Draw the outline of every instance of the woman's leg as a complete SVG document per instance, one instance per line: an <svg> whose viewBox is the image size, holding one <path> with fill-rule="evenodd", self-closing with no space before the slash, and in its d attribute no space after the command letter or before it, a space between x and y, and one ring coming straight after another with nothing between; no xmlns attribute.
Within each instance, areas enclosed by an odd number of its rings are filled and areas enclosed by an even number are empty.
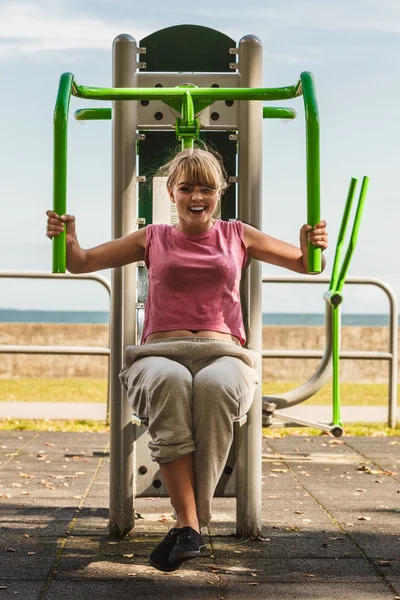
<svg viewBox="0 0 400 600"><path fill-rule="evenodd" d="M193 427L196 450L194 454L195 494L198 517L200 527L205 526L211 520L211 504L215 489L226 463L233 438L233 424L235 419L247 413L251 405L258 380L257 372L237 357L226 356L218 359L197 373L193 383Z"/></svg>
<svg viewBox="0 0 400 600"><path fill-rule="evenodd" d="M174 527L179 528L187 526L191 527L199 532L199 526L195 498L194 470L193 463L193 452L183 457L168 463L160 464L160 470L164 480L170 496L171 503L175 510L177 518Z"/></svg>
<svg viewBox="0 0 400 600"><path fill-rule="evenodd" d="M148 426L151 439L149 444L152 460L159 463L160 469L171 499L171 503L176 512L177 520L175 527L190 526L198 531L198 524L195 500L194 486L193 453L195 449L192 427L192 376L187 368L175 361L162 357L147 357L135 361L130 368L126 377L129 401L135 414L150 421Z"/></svg>

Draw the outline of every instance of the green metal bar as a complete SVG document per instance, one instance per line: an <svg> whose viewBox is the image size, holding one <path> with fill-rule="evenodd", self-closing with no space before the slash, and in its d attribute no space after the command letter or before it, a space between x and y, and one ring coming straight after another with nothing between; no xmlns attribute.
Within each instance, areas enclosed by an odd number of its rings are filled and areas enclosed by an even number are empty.
<svg viewBox="0 0 400 600"><path fill-rule="evenodd" d="M60 79L57 97L54 114L54 152L53 175L53 209L59 216L66 213L67 177L67 140L68 118L70 100L73 83L73 75L70 73L64 73ZM66 269L66 234L64 230L59 236L53 238L53 273L65 273Z"/></svg>
<svg viewBox="0 0 400 600"><path fill-rule="evenodd" d="M352 178L350 184L344 212L338 237L330 284L330 291L334 292L337 290L340 270L340 264L344 240L346 233L349 220L349 217L358 180L356 178Z"/></svg>
<svg viewBox="0 0 400 600"><path fill-rule="evenodd" d="M341 325L340 314L340 305L338 305L333 307L332 314L332 355L333 377L332 384L333 382L333 425L342 427L340 408L340 392L339 369L340 338L340 329Z"/></svg>
<svg viewBox="0 0 400 600"><path fill-rule="evenodd" d="M352 232L350 241L343 263L338 280L337 290L340 292L342 291L349 266L357 241L363 211L367 193L369 184L369 178L365 176L362 183L360 195L358 203Z"/></svg>
<svg viewBox="0 0 400 600"><path fill-rule="evenodd" d="M182 99L181 108L181 123L186 127L194 127L195 118L194 111L193 101L190 92L186 91Z"/></svg>
<svg viewBox="0 0 400 600"><path fill-rule="evenodd" d="M111 120L112 116L112 108L85 108L75 111L74 116L77 121L92 120ZM290 119L295 119L297 115L296 110L291 108L275 107L263 107L263 118Z"/></svg>
<svg viewBox="0 0 400 600"><path fill-rule="evenodd" d="M305 109L306 129L307 182L307 223L313 227L320 221L320 146L319 123L319 115L314 82L312 74L308 72L303 72L300 77L303 95ZM317 248L308 242L308 273L317 273L321 272L321 249Z"/></svg>
<svg viewBox="0 0 400 600"><path fill-rule="evenodd" d="M297 115L296 111L292 108L274 107L263 107L263 118L289 119L295 119Z"/></svg>
<svg viewBox="0 0 400 600"><path fill-rule="evenodd" d="M278 88L190 88L190 93L193 100L203 100L210 103L219 100L278 100L291 99L300 96L302 92L302 88L300 80L296 85ZM181 100L183 96L187 93L187 88L103 88L80 86L74 80L72 91L73 95L81 98L103 100L161 100L165 99L174 100Z"/></svg>
<svg viewBox="0 0 400 600"><path fill-rule="evenodd" d="M92 120L112 120L112 108L85 108L75 111L74 116L77 121Z"/></svg>

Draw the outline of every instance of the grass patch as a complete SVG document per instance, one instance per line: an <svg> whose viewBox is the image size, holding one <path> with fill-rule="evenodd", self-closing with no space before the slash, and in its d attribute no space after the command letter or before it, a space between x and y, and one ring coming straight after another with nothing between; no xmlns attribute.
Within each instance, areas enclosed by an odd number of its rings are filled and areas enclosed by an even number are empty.
<svg viewBox="0 0 400 600"><path fill-rule="evenodd" d="M107 380L103 379L79 378L64 379L52 378L45 379L25 378L19 379L0 379L0 401L52 402L106 402L107 396Z"/></svg>
<svg viewBox="0 0 400 600"><path fill-rule="evenodd" d="M64 432L109 432L109 426L104 421L82 420L54 420L46 419L40 420L18 419L0 419L0 431L36 431L53 432L57 431Z"/></svg>
<svg viewBox="0 0 400 600"><path fill-rule="evenodd" d="M57 431L64 432L109 432L109 426L103 421L79 420L54 420L0 419L0 431L24 431L28 430L35 431L53 432ZM348 425L344 424L344 432L343 437L352 436L389 437L400 436L400 426L394 429L390 429L384 423L352 423ZM322 436L334 438L333 436L314 428L263 428L262 431L264 437L272 439L277 439L289 436L299 436L303 437L316 436Z"/></svg>
<svg viewBox="0 0 400 600"><path fill-rule="evenodd" d="M23 378L19 379L0 379L0 401L53 402L106 402L107 394L107 381L103 379L77 378L65 379L50 378L44 379ZM386 406L388 402L388 383L361 383L343 382L340 387L342 405L363 406ZM279 394L299 386L302 382L263 382L263 394ZM332 384L328 383L306 403L314 405L332 405Z"/></svg>
<svg viewBox="0 0 400 600"><path fill-rule="evenodd" d="M359 423L343 424L343 437L350 436L355 436L360 437L364 436L375 437L387 437L400 436L400 425L393 429L392 429L383 423ZM312 428L263 428L262 430L264 438L278 439L290 436L300 436L304 437L311 436L323 436L333 438L334 436L325 432Z"/></svg>
<svg viewBox="0 0 400 600"><path fill-rule="evenodd" d="M364 383L342 382L340 386L341 405L358 406L387 406L388 402L388 383ZM271 395L284 393L299 386L303 382L263 382L263 394ZM332 405L332 383L329 382L311 398L305 404L316 405ZM400 394L400 384L398 387L398 394Z"/></svg>

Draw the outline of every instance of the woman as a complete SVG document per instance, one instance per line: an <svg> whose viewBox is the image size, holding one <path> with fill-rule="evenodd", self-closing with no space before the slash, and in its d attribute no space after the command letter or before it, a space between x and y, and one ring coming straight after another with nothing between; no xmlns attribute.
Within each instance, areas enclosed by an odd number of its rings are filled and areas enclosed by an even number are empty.
<svg viewBox="0 0 400 600"><path fill-rule="evenodd" d="M167 187L171 200L176 206L178 221L176 225L150 225L121 238L87 250L81 249L76 234L74 217L47 211L47 236L51 239L66 228L68 270L73 273L86 273L144 260L149 271L149 290L141 345L127 347L121 377L134 413L148 422L152 460L158 463L177 517L175 525L149 556L150 565L163 571L174 571L185 561L199 556L205 543L199 531L211 520L211 500L226 462L233 436L233 421L249 411L258 381L257 354L243 347L246 341L241 310L239 289L242 270L251 258L286 268L299 273L307 273L307 241L324 250L329 246L325 220L313 227L304 224L300 231L300 248L269 236L240 221L224 221L213 217L227 184L219 159L210 152L199 149L181 151L161 171L167 178Z"/></svg>

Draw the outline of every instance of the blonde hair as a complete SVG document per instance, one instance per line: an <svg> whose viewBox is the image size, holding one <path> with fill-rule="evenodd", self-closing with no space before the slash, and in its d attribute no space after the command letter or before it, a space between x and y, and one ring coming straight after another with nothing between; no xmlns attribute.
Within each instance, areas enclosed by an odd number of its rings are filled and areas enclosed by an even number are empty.
<svg viewBox="0 0 400 600"><path fill-rule="evenodd" d="M192 182L199 185L203 185L222 192L229 186L226 180L226 174L220 156L209 151L196 148L184 150L175 155L173 159L159 169L158 175L167 177L167 187L171 188L176 185L182 173L185 172L186 177Z"/></svg>

